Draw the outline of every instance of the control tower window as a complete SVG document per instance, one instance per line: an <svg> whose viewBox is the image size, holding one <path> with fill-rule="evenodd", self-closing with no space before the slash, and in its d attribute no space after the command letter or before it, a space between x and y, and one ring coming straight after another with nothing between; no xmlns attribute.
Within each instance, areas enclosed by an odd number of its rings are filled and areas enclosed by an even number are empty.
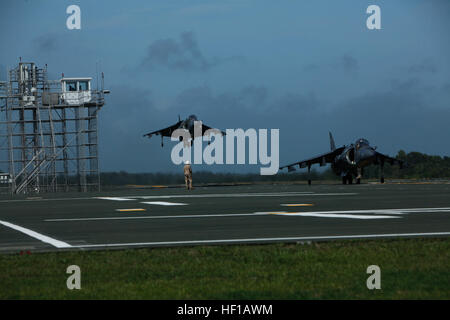
<svg viewBox="0 0 450 320"><path fill-rule="evenodd" d="M77 91L76 88L76 82L74 81L69 81L71 82L66 82L66 91Z"/></svg>
<svg viewBox="0 0 450 320"><path fill-rule="evenodd" d="M79 91L88 91L88 81L79 81Z"/></svg>

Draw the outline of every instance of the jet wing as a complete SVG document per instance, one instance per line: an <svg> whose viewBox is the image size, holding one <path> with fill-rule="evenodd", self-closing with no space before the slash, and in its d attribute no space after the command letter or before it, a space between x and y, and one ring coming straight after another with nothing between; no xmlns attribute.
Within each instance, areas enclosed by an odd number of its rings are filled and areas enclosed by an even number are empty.
<svg viewBox="0 0 450 320"><path fill-rule="evenodd" d="M225 132L220 130L221 129L212 128L206 125L202 124L202 135L205 135L205 132L208 130L212 129L214 133L219 133L223 136L227 134Z"/></svg>
<svg viewBox="0 0 450 320"><path fill-rule="evenodd" d="M163 129L144 134L144 138L145 136L149 138L150 138L154 135L159 135L169 137L171 137L172 133L177 129L179 128L182 122L183 121L178 121L177 123L173 125Z"/></svg>
<svg viewBox="0 0 450 320"><path fill-rule="evenodd" d="M399 165L401 169L405 163L401 160L394 158L388 156L378 152L376 152L377 158L383 162L386 162L392 165Z"/></svg>
<svg viewBox="0 0 450 320"><path fill-rule="evenodd" d="M298 165L300 169L301 168L309 167L310 166L317 163L323 166L334 161L335 157L343 152L345 148L345 146L343 146L327 153L322 154L318 156L308 159L293 163L279 168L281 170L286 167L288 168L288 172L295 171L295 166Z"/></svg>

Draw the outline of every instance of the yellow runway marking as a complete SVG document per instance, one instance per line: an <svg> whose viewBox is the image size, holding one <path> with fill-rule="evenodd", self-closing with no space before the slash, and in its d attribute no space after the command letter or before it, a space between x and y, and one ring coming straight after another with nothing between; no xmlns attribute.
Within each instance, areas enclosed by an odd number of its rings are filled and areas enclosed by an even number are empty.
<svg viewBox="0 0 450 320"><path fill-rule="evenodd" d="M133 209L116 209L116 211L123 212L139 212L146 211L146 209L140 208L137 208Z"/></svg>
<svg viewBox="0 0 450 320"><path fill-rule="evenodd" d="M281 204L281 206L294 207L299 207L310 206L314 206L314 204Z"/></svg>

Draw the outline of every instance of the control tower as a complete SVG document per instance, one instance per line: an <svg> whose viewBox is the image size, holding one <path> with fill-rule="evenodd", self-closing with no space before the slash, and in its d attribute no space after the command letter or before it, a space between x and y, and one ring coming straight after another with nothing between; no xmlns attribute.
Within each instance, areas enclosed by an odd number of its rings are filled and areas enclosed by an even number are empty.
<svg viewBox="0 0 450 320"><path fill-rule="evenodd" d="M0 83L0 190L7 191L13 194L22 194L44 192L73 191L77 190L83 192L100 189L100 181L98 155L98 112L105 105L104 95L110 91L104 89L104 77L102 72L100 84L97 76L97 88L92 88L92 77L63 77L58 80L47 80L47 66L39 69L34 62L20 62L17 67L7 71L7 81Z"/></svg>

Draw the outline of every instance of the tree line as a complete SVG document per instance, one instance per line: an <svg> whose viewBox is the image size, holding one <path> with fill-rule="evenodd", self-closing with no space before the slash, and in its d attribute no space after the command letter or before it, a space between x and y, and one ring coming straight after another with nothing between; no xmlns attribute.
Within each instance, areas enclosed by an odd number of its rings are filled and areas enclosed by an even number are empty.
<svg viewBox="0 0 450 320"><path fill-rule="evenodd" d="M450 157L444 156L445 157L424 154L419 152L413 152L407 153L401 149L395 158L404 161L405 164L401 170L398 165L391 166L385 163L385 177L388 179L427 179L450 178ZM201 171L195 172L194 166L194 183L199 184L220 184L246 182L250 183L255 182L287 182L307 180L308 176L306 170L299 170L293 173L279 172L278 174L269 176L262 176L256 173L216 173L208 171ZM128 173L124 171L118 172L105 172L101 173L101 183L105 186L132 185L171 185L184 183L184 177L181 173ZM314 169L311 170L311 180L340 180L340 177L336 176L329 167L328 169L320 172ZM365 168L364 167L363 178L368 179L375 179L380 177L379 165L373 165Z"/></svg>

